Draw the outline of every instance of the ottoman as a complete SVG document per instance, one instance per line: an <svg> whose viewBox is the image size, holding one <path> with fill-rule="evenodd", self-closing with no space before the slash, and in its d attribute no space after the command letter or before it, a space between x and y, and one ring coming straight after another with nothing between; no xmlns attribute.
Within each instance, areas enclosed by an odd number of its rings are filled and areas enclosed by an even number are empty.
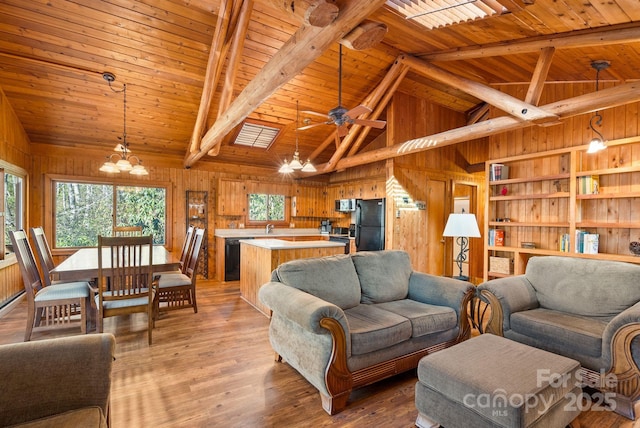
<svg viewBox="0 0 640 428"><path fill-rule="evenodd" d="M421 428L443 426L447 428L518 427L564 428L580 414L582 393L580 379L577 373L580 365L577 361L490 334L484 334L422 358L418 366L418 380L415 390L416 406L419 412L415 425ZM576 420L573 426L579 426Z"/></svg>

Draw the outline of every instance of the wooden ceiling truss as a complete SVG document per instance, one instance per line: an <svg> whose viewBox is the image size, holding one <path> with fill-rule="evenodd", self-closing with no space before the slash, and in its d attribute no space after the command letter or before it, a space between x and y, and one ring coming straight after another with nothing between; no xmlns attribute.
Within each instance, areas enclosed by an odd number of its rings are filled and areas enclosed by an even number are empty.
<svg viewBox="0 0 640 428"><path fill-rule="evenodd" d="M478 115L466 126L359 154L357 153L371 128L354 125L341 142L335 130L311 155L311 160L335 141L336 151L328 162L318 167L318 174L326 173L443 146L484 137L533 125L553 125L568 117L628 103L640 101L640 84L628 83L617 87L539 107L538 103L556 49L634 42L640 40L640 24L618 26L604 30L590 30L573 32L552 37L483 46L472 49L462 49L419 57L403 54L399 56L381 82L361 103L374 111L367 118L378 119L407 72L412 70L428 78L461 90L485 102L485 107L478 109ZM229 130L246 118L259 103L298 73L332 43L337 41L370 12L356 11L347 7L332 24L322 28L302 27L244 90L201 140L200 150L188 154L185 161L186 167L198 160L206 150L214 149ZM526 52L541 52L529 84L529 88L524 101L503 93L486 85L455 74L436 66L432 62L507 55ZM478 122L479 117L485 117L490 104L510 115ZM281 67L276 65L292 63L292 67ZM313 47L309 46L311 40L315 40Z"/></svg>

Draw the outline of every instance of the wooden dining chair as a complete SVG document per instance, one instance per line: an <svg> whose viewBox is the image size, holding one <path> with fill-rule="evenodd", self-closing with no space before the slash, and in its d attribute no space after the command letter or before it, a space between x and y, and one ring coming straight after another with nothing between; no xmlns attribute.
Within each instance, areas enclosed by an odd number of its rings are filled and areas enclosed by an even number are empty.
<svg viewBox="0 0 640 428"><path fill-rule="evenodd" d="M35 246L42 273L42 277L46 286L50 286L54 280L50 271L55 268L55 264L53 258L46 236L42 227L32 227L30 230L30 234Z"/></svg>
<svg viewBox="0 0 640 428"><path fill-rule="evenodd" d="M157 316L160 310L160 304L167 304L161 308L164 310L173 310L187 308L191 307L197 313L196 287L197 271L199 256L206 229L195 229L194 236L189 253L189 257L185 266L184 273L167 273L160 275L158 284L159 288L154 303L154 315Z"/></svg>
<svg viewBox="0 0 640 428"><path fill-rule="evenodd" d="M113 236L116 237L121 236L119 237L130 236L142 236L142 226L113 226Z"/></svg>
<svg viewBox="0 0 640 428"><path fill-rule="evenodd" d="M192 245L194 237L195 237L194 232L197 228L191 225L190 225L187 230L186 234L181 251L180 260L179 262L180 264L178 269L171 271L165 271L156 273L159 275L163 275L175 273L183 273L186 268L186 261L192 249Z"/></svg>
<svg viewBox="0 0 640 428"><path fill-rule="evenodd" d="M72 282L59 282L44 287L37 267L34 255L27 238L27 233L23 230L9 232L22 276L26 294L28 307L27 324L24 341L30 341L33 329L47 329L63 327L69 327L79 318L81 331L84 335L87 331L88 313L90 306L89 302L91 291L89 283L84 281Z"/></svg>
<svg viewBox="0 0 640 428"><path fill-rule="evenodd" d="M153 237L151 235L132 237L110 237L98 236L98 282L99 286L96 298L97 310L97 332L103 332L103 322L106 317L125 315L142 312L147 314L148 320L148 344L152 345L152 339L154 298L157 288L157 282L153 275Z"/></svg>

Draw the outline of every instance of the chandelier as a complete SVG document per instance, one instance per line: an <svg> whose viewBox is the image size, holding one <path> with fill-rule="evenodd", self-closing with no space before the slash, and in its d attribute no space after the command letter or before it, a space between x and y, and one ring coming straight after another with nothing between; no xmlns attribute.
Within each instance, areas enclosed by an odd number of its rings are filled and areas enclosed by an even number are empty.
<svg viewBox="0 0 640 428"><path fill-rule="evenodd" d="M603 135L599 131L594 128L594 123L598 126L602 126L602 116L599 111L596 111L590 120L589 125L591 129L598 137L593 138L590 142L586 153L595 153L606 148ZM596 92L598 91L599 81L599 75L600 71L607 69L610 65L609 61L603 60L598 61L594 61L590 64L596 71Z"/></svg>
<svg viewBox="0 0 640 428"><path fill-rule="evenodd" d="M298 146L298 139L299 117L299 106L297 100L296 105L296 117L295 140L295 150L294 154L290 163L285 159L283 164L278 171L281 173L291 173L297 170L304 172L316 172L316 169L308 158L304 165L300 161Z"/></svg>
<svg viewBox="0 0 640 428"><path fill-rule="evenodd" d="M123 90L115 90L111 84L115 79L115 75L109 72L104 72L103 77L108 83L111 90L117 93L123 92L123 107L124 111L123 116L123 131L122 142L116 145L112 154L107 157L107 161L98 169L103 172L112 173L128 172L133 175L148 175L149 173L143 165L141 160L136 156L131 154L126 138L126 84L123 84Z"/></svg>

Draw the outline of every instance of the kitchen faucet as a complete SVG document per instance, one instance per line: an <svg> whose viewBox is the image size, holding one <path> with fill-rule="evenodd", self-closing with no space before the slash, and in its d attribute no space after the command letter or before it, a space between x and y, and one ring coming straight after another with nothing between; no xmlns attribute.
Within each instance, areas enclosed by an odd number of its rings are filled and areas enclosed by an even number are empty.
<svg viewBox="0 0 640 428"><path fill-rule="evenodd" d="M274 227L274 225L272 224L267 224L266 227L266 234L272 233L270 232L273 231Z"/></svg>

